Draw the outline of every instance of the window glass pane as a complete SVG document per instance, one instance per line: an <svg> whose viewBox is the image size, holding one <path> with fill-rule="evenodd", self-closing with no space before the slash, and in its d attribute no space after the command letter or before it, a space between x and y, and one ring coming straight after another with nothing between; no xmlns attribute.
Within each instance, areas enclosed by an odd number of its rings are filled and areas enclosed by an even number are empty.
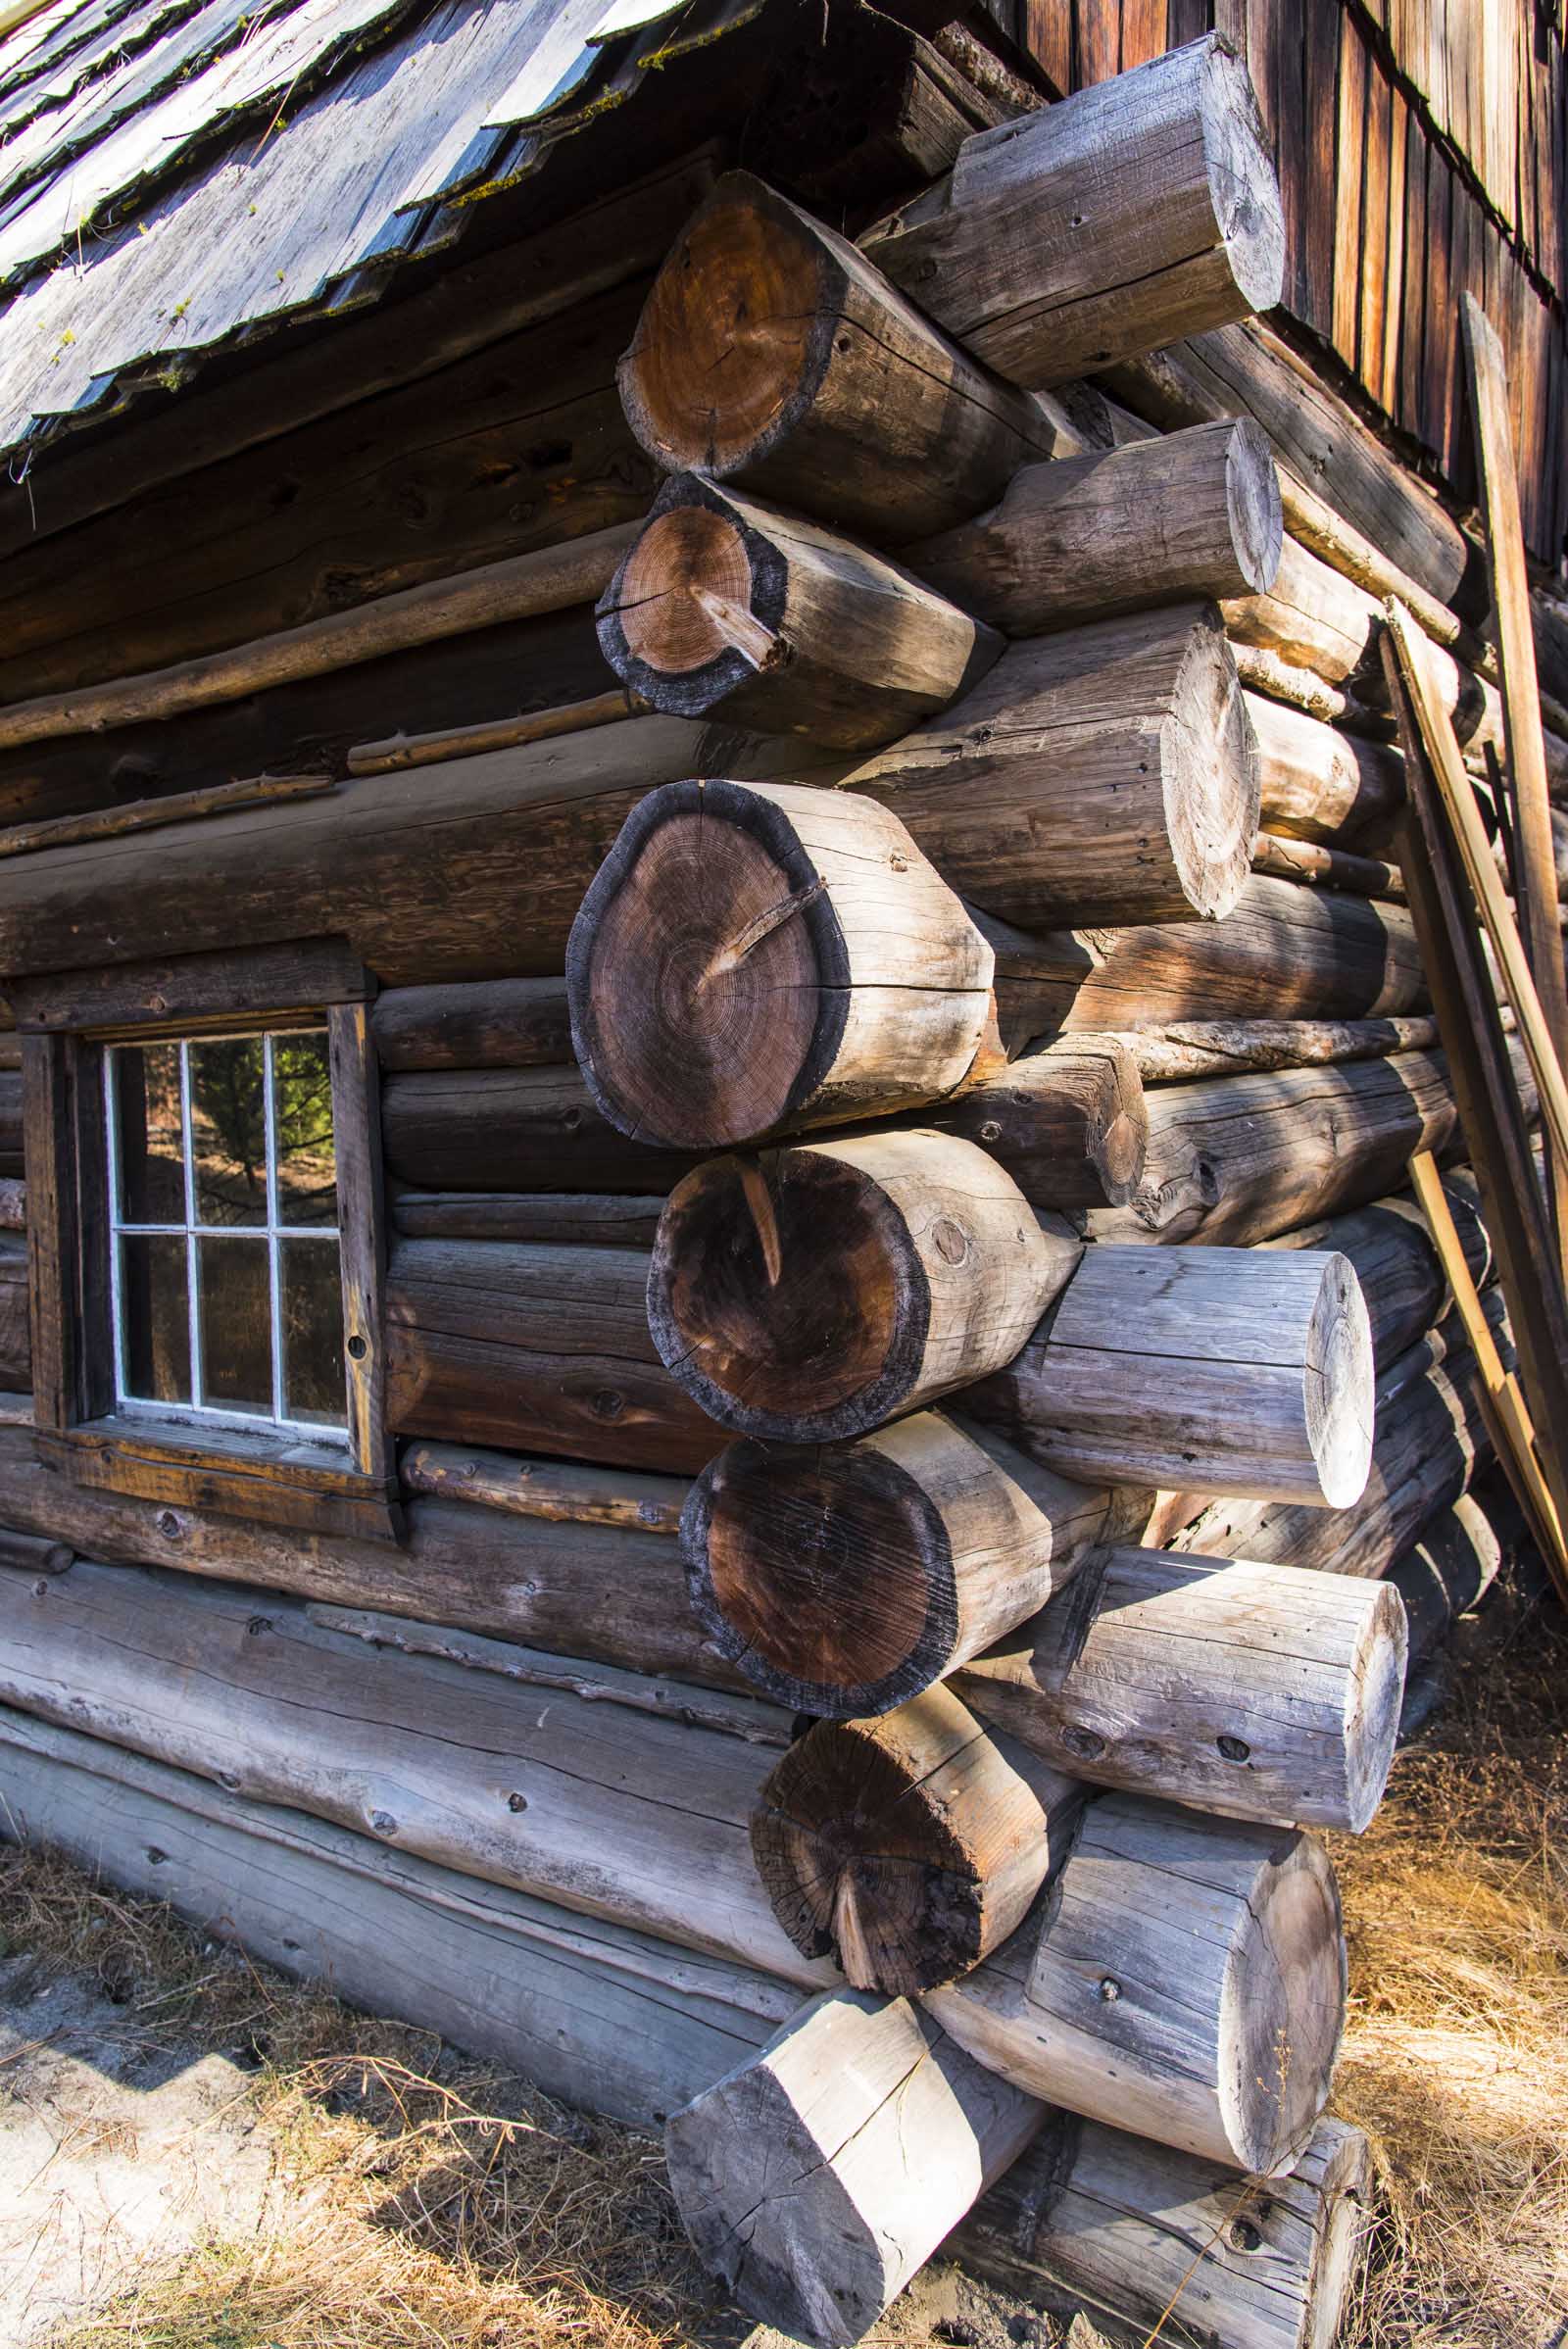
<svg viewBox="0 0 1568 2349"><path fill-rule="evenodd" d="M198 1242L198 1273L204 1400L209 1406L271 1417L273 1407L270 1251L265 1239L204 1238Z"/></svg>
<svg viewBox="0 0 1568 2349"><path fill-rule="evenodd" d="M111 1057L122 1221L134 1224L185 1224L182 1114L178 1045L117 1047Z"/></svg>
<svg viewBox="0 0 1568 2349"><path fill-rule="evenodd" d="M336 1227L337 1205L328 1040L324 1032L299 1034L279 1033L273 1039L274 1126L277 1160L277 1214L280 1225Z"/></svg>
<svg viewBox="0 0 1568 2349"><path fill-rule="evenodd" d="M267 1219L266 1134L263 1040L257 1036L193 1042L188 1046L197 1222L206 1225L265 1225Z"/></svg>
<svg viewBox="0 0 1568 2349"><path fill-rule="evenodd" d="M187 1403L192 1400L186 1246L184 1238L127 1236L120 1242L120 1305L127 1395L138 1399L168 1403Z"/></svg>
<svg viewBox="0 0 1568 2349"><path fill-rule="evenodd" d="M343 1426L346 1418L343 1316L339 1249L334 1241L281 1241L281 1300L284 1341L284 1413L290 1420Z"/></svg>

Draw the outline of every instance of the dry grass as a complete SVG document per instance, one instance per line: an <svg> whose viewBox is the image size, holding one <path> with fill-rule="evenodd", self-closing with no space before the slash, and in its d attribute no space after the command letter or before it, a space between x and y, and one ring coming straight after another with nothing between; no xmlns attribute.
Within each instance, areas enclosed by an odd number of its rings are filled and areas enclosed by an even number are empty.
<svg viewBox="0 0 1568 2349"><path fill-rule="evenodd" d="M631 2132L563 2112L526 2086L407 2029L355 2016L322 1993L290 1985L188 1932L163 1908L123 1897L48 1855L0 1846L0 1907L14 1943L97 1972L138 2034L199 2049L251 2052L257 2107L296 2186L297 2222L261 2242L216 2242L99 2315L56 2334L48 2349L670 2349L737 2334L684 2247L655 2146ZM1544 2349L1568 2313L1568 1632L1555 1608L1490 1601L1450 1703L1397 1765L1389 1800L1368 1836L1337 1845L1351 1938L1352 2006L1336 2105L1374 2136L1384 2188L1367 2276L1341 2349ZM879 2349L915 2337L895 2310L877 2337Z"/></svg>

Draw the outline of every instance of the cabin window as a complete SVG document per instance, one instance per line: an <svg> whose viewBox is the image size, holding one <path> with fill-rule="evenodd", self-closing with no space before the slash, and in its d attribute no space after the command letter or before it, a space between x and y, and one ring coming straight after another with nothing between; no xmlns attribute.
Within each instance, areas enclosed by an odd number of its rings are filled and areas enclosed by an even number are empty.
<svg viewBox="0 0 1568 2349"><path fill-rule="evenodd" d="M168 1419L347 1443L346 1360L330 1054L324 1027L113 1044L104 1058L110 1214L110 1279L117 1407Z"/></svg>

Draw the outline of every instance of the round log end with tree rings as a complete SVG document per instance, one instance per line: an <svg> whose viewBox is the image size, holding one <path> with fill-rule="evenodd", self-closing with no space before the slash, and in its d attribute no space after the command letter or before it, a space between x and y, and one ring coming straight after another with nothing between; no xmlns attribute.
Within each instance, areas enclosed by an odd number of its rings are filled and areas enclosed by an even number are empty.
<svg viewBox="0 0 1568 2349"><path fill-rule="evenodd" d="M567 978L575 1051L593 1097L612 1123L641 1141L702 1150L759 1139L780 1127L917 1108L962 1082L985 1035L994 966L992 951L895 815L868 799L806 787L694 780L658 789L635 807L584 898L567 944Z"/></svg>
<svg viewBox="0 0 1568 2349"><path fill-rule="evenodd" d="M1234 662L1215 609L1210 619L1193 627L1162 726L1161 760L1165 829L1175 869L1192 909L1204 919L1221 920L1233 909L1249 877L1260 807L1260 775L1256 742Z"/></svg>
<svg viewBox="0 0 1568 2349"><path fill-rule="evenodd" d="M735 1433L798 1444L857 1437L1010 1360L1077 1262L1079 1245L1068 1233L1047 1231L1004 1171L973 1145L925 1132L898 1132L709 1160L677 1186L666 1203L653 1253L648 1292L649 1325L664 1365L708 1414Z"/></svg>
<svg viewBox="0 0 1568 2349"><path fill-rule="evenodd" d="M1052 1866L1052 1816L1061 1822L1079 1800L1076 1784L992 1735L949 1690L934 1687L895 1712L873 1721L820 1722L794 1744L771 1772L751 1819L752 1851L778 1921L803 1956L832 1957L856 1988L910 1995L958 1979L1003 1942L1022 1920Z"/></svg>

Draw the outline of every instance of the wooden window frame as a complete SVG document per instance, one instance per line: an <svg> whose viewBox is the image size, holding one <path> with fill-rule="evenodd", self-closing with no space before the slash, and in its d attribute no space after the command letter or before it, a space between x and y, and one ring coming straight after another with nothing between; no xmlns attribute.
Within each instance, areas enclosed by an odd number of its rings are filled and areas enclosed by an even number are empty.
<svg viewBox="0 0 1568 2349"><path fill-rule="evenodd" d="M401 1538L394 1446L386 1426L383 1309L385 1231L381 1179L377 1059L368 1025L373 983L342 940L327 940L10 981L8 990L21 1039L33 1360L33 1420L40 1457L81 1485L318 1534ZM345 1316L347 1440L312 1443L289 1434L217 1427L120 1411L116 1403L110 1279L105 1054L111 1045L309 1024L326 1028L332 1084Z"/></svg>

